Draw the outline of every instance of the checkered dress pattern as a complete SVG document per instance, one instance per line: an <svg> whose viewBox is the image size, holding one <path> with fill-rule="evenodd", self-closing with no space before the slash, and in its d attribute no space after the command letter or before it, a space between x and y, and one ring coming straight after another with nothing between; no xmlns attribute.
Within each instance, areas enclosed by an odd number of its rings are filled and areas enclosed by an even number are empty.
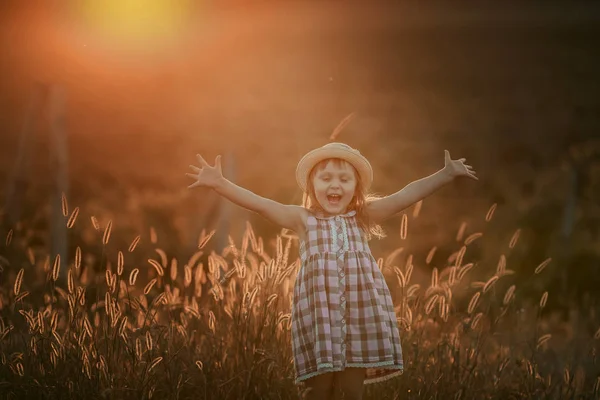
<svg viewBox="0 0 600 400"><path fill-rule="evenodd" d="M384 278L357 223L355 210L343 215L328 217L316 214L309 216L307 222L307 242L301 241L300 246L301 265L294 286L292 314L292 345L296 375L296 384L321 373L344 370L347 366L367 368L364 384L380 382L401 374L403 370L403 358L397 321L390 293Z"/></svg>

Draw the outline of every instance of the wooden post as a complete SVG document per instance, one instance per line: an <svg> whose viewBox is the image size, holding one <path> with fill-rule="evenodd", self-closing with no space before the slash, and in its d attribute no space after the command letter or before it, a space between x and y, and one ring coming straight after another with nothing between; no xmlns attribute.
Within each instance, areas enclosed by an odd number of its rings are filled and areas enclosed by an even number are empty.
<svg viewBox="0 0 600 400"><path fill-rule="evenodd" d="M35 137L34 132L34 123L37 117L39 117L44 98L44 87L40 84L35 84L33 88L31 98L27 109L23 126L20 134L15 165L8 183L5 205L5 211L6 225L9 227L17 223L21 219L22 206L26 192L29 186L28 173L30 169L31 159L31 153L33 146ZM6 237L4 231L2 237Z"/></svg>
<svg viewBox="0 0 600 400"><path fill-rule="evenodd" d="M51 257L60 256L60 270L59 281L66 282L68 259L68 243L66 223L66 218L63 214L62 207L62 196L64 195L68 199L69 190L68 171L68 153L66 132L65 125L65 104L66 98L64 88L58 85L52 85L49 89L49 104L48 115L50 124L51 142L53 145L51 156L51 171L55 176L54 187L52 193L51 238Z"/></svg>

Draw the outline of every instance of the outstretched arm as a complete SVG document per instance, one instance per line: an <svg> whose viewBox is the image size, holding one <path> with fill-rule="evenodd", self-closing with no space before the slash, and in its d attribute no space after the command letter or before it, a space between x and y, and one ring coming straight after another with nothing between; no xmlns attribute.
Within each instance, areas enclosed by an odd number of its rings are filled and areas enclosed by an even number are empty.
<svg viewBox="0 0 600 400"><path fill-rule="evenodd" d="M462 176L466 176L472 179L478 180L471 166L463 163L467 160L463 158L456 160L451 160L449 152L445 149L445 167L430 176L412 182L399 191L391 195L369 202L367 206L367 213L370 219L376 222L381 222L397 214L408 207L425 198L452 181L457 177Z"/></svg>
<svg viewBox="0 0 600 400"><path fill-rule="evenodd" d="M223 177L221 169L221 156L217 156L214 167L212 167L203 159L201 155L197 155L200 167L189 165L196 173L185 174L197 180L187 188L191 188L202 186L211 188L221 195L239 206L259 214L274 223L282 227L298 232L303 226L304 209L302 207L293 205L285 205L270 199L265 198L235 184Z"/></svg>

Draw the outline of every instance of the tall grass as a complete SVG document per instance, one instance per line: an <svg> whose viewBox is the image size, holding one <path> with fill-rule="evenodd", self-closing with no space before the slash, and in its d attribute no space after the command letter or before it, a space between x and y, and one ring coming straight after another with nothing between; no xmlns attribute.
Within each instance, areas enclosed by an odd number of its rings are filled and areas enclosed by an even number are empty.
<svg viewBox="0 0 600 400"><path fill-rule="evenodd" d="M116 267L105 260L101 274L84 266L85 255L80 247L75 250L65 277L61 277L59 257L35 255L26 242L27 228L9 232L4 247L22 255L26 262L22 265L4 257L0 258L0 393L6 398L97 398L298 399L302 389L295 386L290 331L290 314L294 279L299 267L295 236L285 231L276 237L273 251L265 250L263 238L256 238L250 223L238 244L230 237L228 247L220 254L208 249L213 232L202 232L196 253L186 260L170 259L159 246L145 256L146 265L128 265L128 256L139 249L139 235L126 250L118 251ZM365 388L365 398L417 399L596 399L600 391L600 368L595 357L600 331L593 333L575 310L570 324L541 316L551 293L541 292L538 303L527 303L520 298L520 288L527 282L516 282L503 254L494 267L485 268L479 261L464 262L470 247L485 235L479 232L466 238L444 266L434 268L428 282L416 282L412 254L399 267L394 261L401 252L398 248L378 261L394 296L405 359L405 372L401 377ZM111 239L111 221L103 228L93 219L105 247ZM532 267L531 277L544 273L551 259ZM519 230L510 239L510 249L518 245ZM67 222L73 228L76 217L72 213ZM427 265L433 258L434 248L427 256ZM406 237L406 223L403 219L402 237ZM494 206L485 218L491 220Z"/></svg>

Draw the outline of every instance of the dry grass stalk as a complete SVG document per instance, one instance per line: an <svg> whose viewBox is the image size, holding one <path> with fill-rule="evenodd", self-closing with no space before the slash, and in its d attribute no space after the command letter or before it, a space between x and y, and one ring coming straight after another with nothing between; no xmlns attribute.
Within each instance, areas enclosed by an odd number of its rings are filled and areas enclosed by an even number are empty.
<svg viewBox="0 0 600 400"><path fill-rule="evenodd" d="M81 265L82 257L82 252L80 247L79 246L76 248L75 255L75 264L74 262L75 269L79 269Z"/></svg>
<svg viewBox="0 0 600 400"><path fill-rule="evenodd" d="M538 339L537 343L536 348L539 348L545 344L552 336L551 334L545 334Z"/></svg>
<svg viewBox="0 0 600 400"><path fill-rule="evenodd" d="M203 230L199 239L198 244L198 249L202 249L206 246L209 241L214 235L216 232L216 230L212 230L208 235L205 235L205 231Z"/></svg>
<svg viewBox="0 0 600 400"><path fill-rule="evenodd" d="M354 118L354 113L350 113L350 114L340 121L340 122L334 129L331 135L330 136L330 141L332 141L336 140L338 136L346 125Z"/></svg>
<svg viewBox="0 0 600 400"><path fill-rule="evenodd" d="M514 233L509 243L509 248L512 249L515 247L517 243L520 236L521 230L522 229L517 229Z"/></svg>
<svg viewBox="0 0 600 400"><path fill-rule="evenodd" d="M61 205L62 213L64 217L68 216L68 206L67 199L65 193L61 193Z"/></svg>
<svg viewBox="0 0 600 400"><path fill-rule="evenodd" d="M456 241L461 242L464 235L466 229L467 223L463 221L460 226L456 236Z"/></svg>
<svg viewBox="0 0 600 400"><path fill-rule="evenodd" d="M438 270L437 268L433 268L431 278L431 287L437 287L439 279L438 278Z"/></svg>
<svg viewBox="0 0 600 400"><path fill-rule="evenodd" d="M170 277L173 282L177 280L178 269L178 265L176 257L171 260L170 275Z"/></svg>
<svg viewBox="0 0 600 400"><path fill-rule="evenodd" d="M91 216L90 218L93 226L95 230L100 230L100 226L98 221L96 217L95 216Z"/></svg>
<svg viewBox="0 0 600 400"><path fill-rule="evenodd" d="M507 290L504 297L503 302L504 305L508 305L508 303L512 300L516 286L515 285L511 285Z"/></svg>
<svg viewBox="0 0 600 400"><path fill-rule="evenodd" d="M467 314L472 314L476 306L481 295L481 291L477 291L472 297L469 303L467 312L469 313Z"/></svg>
<svg viewBox="0 0 600 400"><path fill-rule="evenodd" d="M499 278L499 276L495 275L494 275L486 282L483 288L483 293L485 293L491 289L491 288L496 282Z"/></svg>
<svg viewBox="0 0 600 400"><path fill-rule="evenodd" d="M124 255L122 251L119 251L118 254L117 271L117 275L120 276L122 275L124 267Z"/></svg>
<svg viewBox="0 0 600 400"><path fill-rule="evenodd" d="M551 262L552 258L547 258L547 259L537 266L534 272L536 274L537 274L541 273L546 266Z"/></svg>
<svg viewBox="0 0 600 400"><path fill-rule="evenodd" d="M457 280L460 281L461 281L464 276L469 270L473 268L474 264L472 263L468 263L460 268L457 275Z"/></svg>
<svg viewBox="0 0 600 400"><path fill-rule="evenodd" d="M400 233L400 238L404 241L407 237L408 223L408 218L406 214L404 214L406 213L402 214L401 224Z"/></svg>
<svg viewBox="0 0 600 400"><path fill-rule="evenodd" d="M478 232L470 235L466 238L464 244L467 245L471 244L473 242L477 239L483 236L483 233L479 232Z"/></svg>
<svg viewBox="0 0 600 400"><path fill-rule="evenodd" d="M417 218L419 215L422 208L423 200L419 200L415 205L413 212L413 218Z"/></svg>
<svg viewBox="0 0 600 400"><path fill-rule="evenodd" d="M150 228L150 241L152 244L156 244L158 240L157 233L154 227L152 225Z"/></svg>
<svg viewBox="0 0 600 400"><path fill-rule="evenodd" d="M79 213L79 207L76 207L71 214L67 222L67 228L70 229L73 227L75 223Z"/></svg>
<svg viewBox="0 0 600 400"><path fill-rule="evenodd" d="M503 274L506 268L506 258L504 254L502 254L497 265L496 272L499 276Z"/></svg>
<svg viewBox="0 0 600 400"><path fill-rule="evenodd" d="M134 251L140 241L141 237L139 234L138 236L136 236L130 245L128 249L128 253L129 251L130 253Z"/></svg>
<svg viewBox="0 0 600 400"><path fill-rule="evenodd" d="M13 291L15 296L17 296L19 295L22 282L24 274L24 268L21 268L18 273L14 284Z"/></svg>
<svg viewBox="0 0 600 400"><path fill-rule="evenodd" d="M437 246L433 246L428 253L427 257L426 258L426 263L428 266L431 262L434 256L437 249Z"/></svg>
<svg viewBox="0 0 600 400"><path fill-rule="evenodd" d="M492 218L497 207L497 203L494 203L489 209L486 215L485 220L487 222L489 222Z"/></svg>
<svg viewBox="0 0 600 400"><path fill-rule="evenodd" d="M163 268L156 260L152 259L148 259L148 261L156 271L159 276L163 276L164 275L164 271Z"/></svg>
<svg viewBox="0 0 600 400"><path fill-rule="evenodd" d="M163 357L157 357L152 361L148 370L148 372L149 372L160 363L163 359Z"/></svg>
<svg viewBox="0 0 600 400"><path fill-rule="evenodd" d="M69 269L67 278L68 290L69 293L74 293L74 281L72 269Z"/></svg>
<svg viewBox="0 0 600 400"><path fill-rule="evenodd" d="M144 294L147 295L148 295L150 291L154 285L157 281L157 279L155 278L148 282L149 283L145 286L144 290Z"/></svg>
<svg viewBox="0 0 600 400"><path fill-rule="evenodd" d="M456 267L461 267L467 248L466 246L462 246L458 253L456 257L455 264Z"/></svg>
<svg viewBox="0 0 600 400"><path fill-rule="evenodd" d="M548 293L549 292L545 291L542 296L540 300L540 301L539 305L542 310L546 305L546 304L548 297Z"/></svg>
<svg viewBox="0 0 600 400"><path fill-rule="evenodd" d="M56 254L52 270L52 280L55 281L58 279L60 270L60 260L61 262L60 254Z"/></svg>
<svg viewBox="0 0 600 400"><path fill-rule="evenodd" d="M105 228L103 236L102 242L104 245L108 244L112 230L112 220L109 220L106 227Z"/></svg>

